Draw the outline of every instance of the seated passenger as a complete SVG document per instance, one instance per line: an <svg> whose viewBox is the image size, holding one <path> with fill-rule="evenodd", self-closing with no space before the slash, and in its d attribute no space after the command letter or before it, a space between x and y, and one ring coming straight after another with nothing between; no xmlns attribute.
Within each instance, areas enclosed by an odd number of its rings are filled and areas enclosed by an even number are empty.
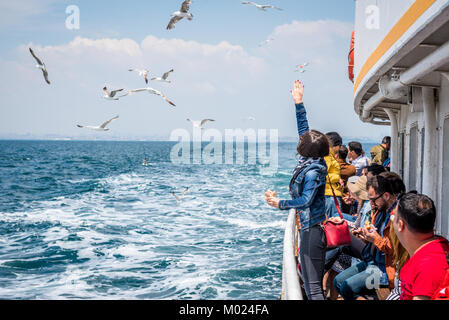
<svg viewBox="0 0 449 320"><path fill-rule="evenodd" d="M402 196L399 200L396 210L392 216L394 231L401 243L410 255L409 260L405 263L400 272L401 290L401 300L428 300L432 297L442 281L449 266L446 257L449 251L449 243L445 238L436 236L434 232L434 228L436 217L436 209L433 201L428 196L409 193Z"/></svg>
<svg viewBox="0 0 449 320"><path fill-rule="evenodd" d="M351 164L355 166L356 170L356 174L357 176L361 176L364 168L369 166L370 165L370 161L365 155L364 157L364 152L361 143L357 142L350 142L348 145L348 158L351 162Z"/></svg>
<svg viewBox="0 0 449 320"><path fill-rule="evenodd" d="M371 224L351 231L356 237L347 251L352 256L361 259L361 262L354 265L337 275L334 281L334 285L337 290L344 299L351 300L355 299L364 294L370 292L366 281L374 275L378 275L378 281L380 285L385 286L394 287L394 283L395 270L393 264L393 250L391 242L389 238L390 224L390 214L395 207L396 197L390 183L386 178L380 176L376 176L369 179L367 184L369 197L374 213L371 219Z"/></svg>

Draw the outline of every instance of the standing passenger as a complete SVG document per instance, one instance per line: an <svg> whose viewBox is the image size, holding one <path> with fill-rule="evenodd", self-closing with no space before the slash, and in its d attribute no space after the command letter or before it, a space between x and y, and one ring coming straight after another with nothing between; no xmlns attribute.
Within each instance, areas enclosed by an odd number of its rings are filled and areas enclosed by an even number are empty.
<svg viewBox="0 0 449 320"><path fill-rule="evenodd" d="M372 147L370 151L372 159L372 163L375 163L379 165L383 165L386 160L387 160L389 156L389 152L391 145L391 137L387 136L388 137L384 137L381 144L376 146Z"/></svg>
<svg viewBox="0 0 449 320"><path fill-rule="evenodd" d="M337 199L337 203L341 208L342 188L340 182L341 177L340 174L340 166L335 156L335 154L339 151L342 144L342 138L338 133L334 132L330 132L326 134L326 135L330 142L331 146L329 150L329 156L324 157L327 167L327 176L325 192L326 202L326 213L328 217L339 217L334 196L334 194Z"/></svg>
<svg viewBox="0 0 449 320"><path fill-rule="evenodd" d="M321 223L326 219L325 212L325 189L327 169L324 159L329 153L329 141L325 135L315 130L310 130L303 101L304 86L297 80L291 93L296 106L296 111L299 139L297 150L300 156L299 163L294 171L289 187L292 200L279 200L272 191L268 190L265 194L266 200L269 205L282 210L295 209L300 220L300 260L305 291L309 300L324 300L322 281L324 274L324 266L326 247L326 238Z"/></svg>

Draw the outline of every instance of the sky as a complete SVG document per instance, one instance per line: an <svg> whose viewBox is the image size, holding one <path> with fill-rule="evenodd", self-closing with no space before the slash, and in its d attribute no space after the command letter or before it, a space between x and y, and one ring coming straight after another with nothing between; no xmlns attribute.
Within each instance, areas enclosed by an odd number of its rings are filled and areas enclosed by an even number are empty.
<svg viewBox="0 0 449 320"><path fill-rule="evenodd" d="M121 139L147 138L156 137L168 140L170 133L179 128L193 129L187 118L198 120L205 118L216 119L206 127L221 130L239 128L278 129L280 137L297 137L294 105L289 92L294 80L300 79L305 85L304 100L311 128L324 132L335 131L346 137L368 138L376 141L389 134L389 128L362 123L354 112L352 84L347 77L347 58L354 21L355 0L271 0L258 3L269 3L283 9L262 11L253 6L243 5L240 0L194 0L191 5L192 21L182 20L171 30L165 30L172 13L180 8L181 0L86 1L20 0L0 2L0 91L0 138L12 135L74 137L117 137ZM128 68L148 68L152 76L160 76L173 67L174 71L169 78L173 83L150 82L150 86L161 91L177 104L174 109L158 96L142 93L111 101L103 99L103 87L128 90L148 86L136 73L128 72ZM121 117L110 124L110 132L100 133L78 128L76 124L97 125L117 115ZM46 84L29 51L29 46L45 62L52 85ZM65 10L73 4L79 8L79 29L67 29L66 20L70 15ZM295 72L295 65L310 62L306 72L302 74ZM258 45L269 37L275 39L264 46ZM244 120L254 116L254 121Z"/></svg>

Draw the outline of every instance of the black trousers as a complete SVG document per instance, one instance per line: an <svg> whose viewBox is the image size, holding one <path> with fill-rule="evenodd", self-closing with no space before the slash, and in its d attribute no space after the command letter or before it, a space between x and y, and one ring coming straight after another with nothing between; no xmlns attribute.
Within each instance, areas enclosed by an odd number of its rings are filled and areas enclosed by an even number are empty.
<svg viewBox="0 0 449 320"><path fill-rule="evenodd" d="M323 289L322 281L323 282L326 251L326 247L327 245L324 231L320 225L316 225L306 229L300 229L300 259L305 291L309 300L324 300Z"/></svg>

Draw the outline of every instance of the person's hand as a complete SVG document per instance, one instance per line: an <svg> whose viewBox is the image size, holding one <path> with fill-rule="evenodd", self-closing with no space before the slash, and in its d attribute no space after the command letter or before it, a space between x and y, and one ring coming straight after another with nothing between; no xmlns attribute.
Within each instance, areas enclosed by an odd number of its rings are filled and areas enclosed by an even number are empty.
<svg viewBox="0 0 449 320"><path fill-rule="evenodd" d="M375 239L379 236L380 236L375 229L370 226L371 227L366 228L362 228L362 235L363 239L369 242L373 243Z"/></svg>
<svg viewBox="0 0 449 320"><path fill-rule="evenodd" d="M303 103L303 99L304 85L298 80L297 79L294 83L294 87L293 90L290 90L293 99L295 103L295 104L299 104Z"/></svg>
<svg viewBox="0 0 449 320"><path fill-rule="evenodd" d="M276 191L267 190L265 193L265 199L267 199L269 197L276 197L277 193Z"/></svg>
<svg viewBox="0 0 449 320"><path fill-rule="evenodd" d="M279 198L271 197L267 197L266 200L269 205L275 208L279 208L279 204L280 200Z"/></svg>
<svg viewBox="0 0 449 320"><path fill-rule="evenodd" d="M339 224L343 221L340 217L332 217L327 220L330 221L334 223Z"/></svg>
<svg viewBox="0 0 449 320"><path fill-rule="evenodd" d="M363 233L362 228L358 228L356 229L352 229L351 232L353 235L365 242L367 241L364 236Z"/></svg>

